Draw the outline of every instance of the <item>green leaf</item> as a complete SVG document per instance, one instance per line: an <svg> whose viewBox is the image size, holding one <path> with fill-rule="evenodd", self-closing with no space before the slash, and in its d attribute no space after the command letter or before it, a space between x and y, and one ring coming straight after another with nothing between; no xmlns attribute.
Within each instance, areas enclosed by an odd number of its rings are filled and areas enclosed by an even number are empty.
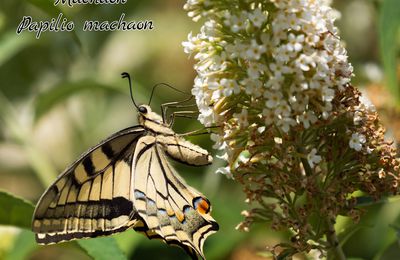
<svg viewBox="0 0 400 260"><path fill-rule="evenodd" d="M388 199L384 197L379 200L374 199L373 197L367 196L359 196L361 197L356 197L357 201L356 207L366 207L374 205L383 204L388 202Z"/></svg>
<svg viewBox="0 0 400 260"><path fill-rule="evenodd" d="M390 224L389 226L393 229L395 230L397 238L397 239L400 243L400 225L398 224Z"/></svg>
<svg viewBox="0 0 400 260"><path fill-rule="evenodd" d="M399 0L385 0L382 4L380 12L379 23L379 34L380 50L385 72L387 80L387 85L389 89L395 96L398 101L400 101L400 90L398 84L396 73L397 67L396 58L397 60L396 49L397 45L396 42L399 30L400 20L400 15Z"/></svg>
<svg viewBox="0 0 400 260"><path fill-rule="evenodd" d="M114 91L122 92L118 88L103 84L98 83L90 80L81 80L83 81L62 83L40 94L37 98L35 104L35 119L37 120L41 118L45 114L55 105L65 100L71 96L78 93L82 91L91 90L96 90L94 91L103 90Z"/></svg>
<svg viewBox="0 0 400 260"><path fill-rule="evenodd" d="M400 252L399 241L394 241L393 243L388 246L379 258L375 258L375 259L384 260L398 259L400 254Z"/></svg>
<svg viewBox="0 0 400 260"><path fill-rule="evenodd" d="M35 39L32 35L28 34L25 34L17 35L14 30L6 32L1 36L0 41L0 66L2 65L19 52L26 47L32 43Z"/></svg>
<svg viewBox="0 0 400 260"><path fill-rule="evenodd" d="M42 151L31 142L30 141L30 131L28 127L22 126L18 120L18 113L9 100L0 92L0 123L3 123L5 127L9 131L10 135L17 143L21 144L25 152L31 166L37 175L42 184L46 187L50 185L52 181L57 175L57 171L48 157L44 155Z"/></svg>
<svg viewBox="0 0 400 260"><path fill-rule="evenodd" d="M35 6L44 12L50 15L58 15L61 11L58 7L54 5L54 1L42 0L27 0L27 2L28 2Z"/></svg>
<svg viewBox="0 0 400 260"><path fill-rule="evenodd" d="M71 20L64 12L63 13L59 7L54 5L54 1L44 0L25 0L35 6L53 18L57 18L60 13L62 13L64 18L65 17L69 20ZM74 30L70 33L72 33L72 37L75 42L79 47L80 48L82 48L82 44L79 38Z"/></svg>
<svg viewBox="0 0 400 260"><path fill-rule="evenodd" d="M349 227L339 234L338 238L339 238L340 243L339 243L342 248L350 238L358 231L363 228L369 228L359 225L354 225Z"/></svg>
<svg viewBox="0 0 400 260"><path fill-rule="evenodd" d="M117 243L119 247L125 254L129 256L140 244L143 240L147 240L147 238L146 237L139 234L135 231L132 229L130 229L123 232L113 235L113 237Z"/></svg>
<svg viewBox="0 0 400 260"><path fill-rule="evenodd" d="M0 225L10 225L30 229L31 227L31 219L34 211L34 207L31 203L0 190ZM99 238L84 240L77 240L78 244L92 257L97 260L105 260L109 259L122 260L126 260L127 258L118 246L114 238L112 237L103 237ZM13 258L11 259L19 259L18 256L22 259L24 254L26 254L35 248L34 243L31 243L33 239L33 233L29 231L29 232L23 234L17 241L19 245L18 250L17 249L12 252Z"/></svg>
<svg viewBox="0 0 400 260"><path fill-rule="evenodd" d="M38 247L38 246L35 240L34 233L30 231L26 230L22 230L21 232L16 239L13 244L13 248L8 252L5 259L8 260L20 260L29 259L28 255L34 250Z"/></svg>
<svg viewBox="0 0 400 260"><path fill-rule="evenodd" d="M224 194L218 193L211 197L209 197L213 204L215 210L212 213L213 217L220 223L220 230L216 233L209 237L205 243L205 248L204 248L207 259L223 259L230 255L233 249L238 248L244 241L249 239L251 235L255 235L255 233L240 232L235 229L235 227L242 219L240 212L245 208L244 198L239 196L236 200L229 200L231 194L239 192L241 191L233 185L229 185L229 192ZM259 230L261 229L253 229L253 231ZM261 232L265 235L264 231Z"/></svg>
<svg viewBox="0 0 400 260"><path fill-rule="evenodd" d="M78 244L92 257L97 260L106 260L110 259L117 260L126 260L127 258L121 250L113 237L102 237L98 238L84 240L77 240Z"/></svg>
<svg viewBox="0 0 400 260"><path fill-rule="evenodd" d="M34 206L29 202L8 193L4 191L0 191L0 225L9 225L16 226L22 228L31 229L31 221L34 210Z"/></svg>

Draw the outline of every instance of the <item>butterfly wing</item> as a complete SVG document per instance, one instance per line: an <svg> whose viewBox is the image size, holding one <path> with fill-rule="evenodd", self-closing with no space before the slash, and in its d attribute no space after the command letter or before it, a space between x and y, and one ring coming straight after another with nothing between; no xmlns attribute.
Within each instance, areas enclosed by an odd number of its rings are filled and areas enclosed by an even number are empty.
<svg viewBox="0 0 400 260"><path fill-rule="evenodd" d="M182 247L195 259L197 254L204 258L203 250L202 250L205 239L211 234L218 230L218 225L210 215L210 203L203 195L186 184L183 180L176 172L168 161L166 154L162 145L156 142L156 138L152 136L146 136L139 139L133 159L132 171L134 176L132 186L134 189L134 196L132 199L139 215L143 221L143 227L136 226L135 230L145 233L150 239L155 238L160 238L169 244L175 244Z"/></svg>
<svg viewBox="0 0 400 260"><path fill-rule="evenodd" d="M37 242L43 244L55 243L73 239L106 235L125 230L141 222L137 217L137 212L131 200L131 165L133 153L138 141L146 132L142 126L135 126L118 132L87 151L60 175L57 179L45 192L40 199L36 207L33 218L32 230L36 233Z"/></svg>

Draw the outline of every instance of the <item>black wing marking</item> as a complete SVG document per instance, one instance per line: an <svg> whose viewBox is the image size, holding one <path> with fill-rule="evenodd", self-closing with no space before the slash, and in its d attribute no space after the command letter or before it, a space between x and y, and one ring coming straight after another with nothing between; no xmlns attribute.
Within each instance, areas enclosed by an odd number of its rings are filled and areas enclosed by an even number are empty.
<svg viewBox="0 0 400 260"><path fill-rule="evenodd" d="M40 199L36 207L33 219L32 229L36 234L36 239L39 243L48 244L80 238L100 236L122 231L140 223L136 210L131 199L131 168L132 158L137 141L147 133L142 126L135 126L118 132L87 151L61 174L57 179L45 192Z"/></svg>

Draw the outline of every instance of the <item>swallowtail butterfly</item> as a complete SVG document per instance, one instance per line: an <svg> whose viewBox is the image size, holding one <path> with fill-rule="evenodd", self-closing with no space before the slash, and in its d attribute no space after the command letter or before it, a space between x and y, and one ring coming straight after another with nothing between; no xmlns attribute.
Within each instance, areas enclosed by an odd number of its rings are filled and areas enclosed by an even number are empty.
<svg viewBox="0 0 400 260"><path fill-rule="evenodd" d="M138 113L139 125L119 131L88 150L66 169L44 193L37 204L33 218L32 228L36 235L37 243L48 244L82 238L89 238L113 234L131 228L146 235L149 239L158 238L169 244L178 245L184 249L195 259L199 256L204 258L203 245L206 238L218 230L218 225L210 215L210 202L198 191L186 184L170 164L168 158L190 165L197 166L211 164L212 158L206 150L186 140L180 135L174 132L164 118L152 111L148 105L137 106L132 98ZM123 72L123 77L128 77L131 84L129 74Z"/></svg>

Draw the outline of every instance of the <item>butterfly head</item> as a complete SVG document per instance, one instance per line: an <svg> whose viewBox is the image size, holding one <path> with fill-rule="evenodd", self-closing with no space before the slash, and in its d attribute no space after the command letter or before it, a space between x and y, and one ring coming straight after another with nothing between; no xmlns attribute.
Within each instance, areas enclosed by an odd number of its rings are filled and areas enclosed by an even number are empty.
<svg viewBox="0 0 400 260"><path fill-rule="evenodd" d="M149 110L148 111L148 106L144 105L140 105L138 108L138 112L142 114L147 114Z"/></svg>
<svg viewBox="0 0 400 260"><path fill-rule="evenodd" d="M157 123L162 124L163 121L161 116L151 110L150 106L146 105L142 104L144 105L140 105L137 107L138 115L138 119L140 124L143 125L145 124L145 121L152 121Z"/></svg>

